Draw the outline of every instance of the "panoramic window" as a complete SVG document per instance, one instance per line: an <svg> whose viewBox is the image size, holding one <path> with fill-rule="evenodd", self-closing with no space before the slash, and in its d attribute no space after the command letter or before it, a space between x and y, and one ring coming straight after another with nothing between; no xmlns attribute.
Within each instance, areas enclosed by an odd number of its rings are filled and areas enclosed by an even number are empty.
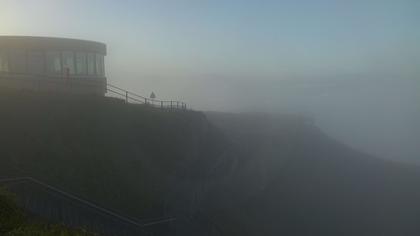
<svg viewBox="0 0 420 236"><path fill-rule="evenodd" d="M68 70L69 75L70 74L74 74L75 72L74 55L74 53L70 51L65 51L62 53L63 61L63 69L66 74Z"/></svg>
<svg viewBox="0 0 420 236"><path fill-rule="evenodd" d="M56 51L50 51L46 53L47 63L47 72L51 74L60 74L61 72L61 61L60 52Z"/></svg>
<svg viewBox="0 0 420 236"><path fill-rule="evenodd" d="M104 74L104 56L100 54L96 54L96 69L97 75L103 76Z"/></svg>
<svg viewBox="0 0 420 236"><path fill-rule="evenodd" d="M87 63L88 75L95 75L95 54L93 53L88 53L87 56Z"/></svg>
<svg viewBox="0 0 420 236"><path fill-rule="evenodd" d="M18 73L22 73L26 72L26 52L23 50L12 50L10 54L10 58L11 71Z"/></svg>
<svg viewBox="0 0 420 236"><path fill-rule="evenodd" d="M27 61L28 71L29 73L40 74L44 73L45 64L44 59L44 53L40 51L30 51L29 53L28 51Z"/></svg>
<svg viewBox="0 0 420 236"><path fill-rule="evenodd" d="M84 52L77 52L76 55L76 74L80 75L84 75L87 74L87 59L86 61L87 54Z"/></svg>
<svg viewBox="0 0 420 236"><path fill-rule="evenodd" d="M8 72L9 70L8 56L7 52L1 52L0 50L0 72Z"/></svg>

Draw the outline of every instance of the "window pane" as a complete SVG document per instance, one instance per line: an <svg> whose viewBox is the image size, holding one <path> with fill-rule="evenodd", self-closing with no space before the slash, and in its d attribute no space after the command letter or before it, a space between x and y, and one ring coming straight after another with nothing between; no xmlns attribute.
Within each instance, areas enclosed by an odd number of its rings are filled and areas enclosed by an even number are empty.
<svg viewBox="0 0 420 236"><path fill-rule="evenodd" d="M62 53L63 59L63 70L66 74L68 70L69 75L70 74L75 74L74 56L74 53L69 51L66 51Z"/></svg>
<svg viewBox="0 0 420 236"><path fill-rule="evenodd" d="M86 53L82 52L77 52L76 55L76 73L79 75L83 75L87 74L87 64L86 57L87 57Z"/></svg>
<svg viewBox="0 0 420 236"><path fill-rule="evenodd" d="M9 67L8 56L7 52L4 52L0 51L0 72L7 72L9 71Z"/></svg>
<svg viewBox="0 0 420 236"><path fill-rule="evenodd" d="M28 51L28 56L27 60L28 66L28 72L30 73L39 74L43 74L44 72L44 68L45 64L44 59L44 55L42 52L38 51L30 51L29 53Z"/></svg>
<svg viewBox="0 0 420 236"><path fill-rule="evenodd" d="M95 75L95 54L93 53L88 53L87 58L88 64L87 62L88 68L88 74L91 75Z"/></svg>
<svg viewBox="0 0 420 236"><path fill-rule="evenodd" d="M104 74L104 56L100 54L96 54L96 69L97 75L103 76Z"/></svg>
<svg viewBox="0 0 420 236"><path fill-rule="evenodd" d="M61 74L61 61L60 52L56 51L49 51L51 52L47 52L47 57L46 55L47 61L47 72L51 74Z"/></svg>
<svg viewBox="0 0 420 236"><path fill-rule="evenodd" d="M11 70L14 72L18 73L22 73L26 72L26 52L23 50L12 50L10 54L10 62Z"/></svg>

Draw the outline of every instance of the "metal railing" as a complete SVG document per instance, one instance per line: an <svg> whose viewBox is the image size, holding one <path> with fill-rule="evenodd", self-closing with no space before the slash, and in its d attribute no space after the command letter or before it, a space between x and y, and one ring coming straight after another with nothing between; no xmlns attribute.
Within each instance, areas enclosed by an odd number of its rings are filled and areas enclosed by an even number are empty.
<svg viewBox="0 0 420 236"><path fill-rule="evenodd" d="M181 101L169 100L161 100L145 97L117 86L107 83L105 78L86 78L78 76L74 77L67 77L60 75L29 74L26 73L0 73L0 80L7 81L8 84L5 84L1 86L22 89L26 89L38 91L78 91L86 93L105 94L122 99L127 103L143 104L158 108L186 110L187 108L187 104Z"/></svg>
<svg viewBox="0 0 420 236"><path fill-rule="evenodd" d="M152 226L160 226L169 224L177 219L174 217L164 217L138 220L122 216L119 214L76 196L52 186L30 177L19 177L17 178L8 178L0 179L0 184L17 196L18 204L25 209L33 214L38 215L51 221L74 227L81 228L105 235L124 235L128 236L135 235L153 235Z"/></svg>
<svg viewBox="0 0 420 236"><path fill-rule="evenodd" d="M107 83L107 92L116 95L125 100L126 103L136 103L148 105L159 108L174 109L187 109L187 107L186 103L179 101L165 100L161 100L149 98L142 96L111 84Z"/></svg>

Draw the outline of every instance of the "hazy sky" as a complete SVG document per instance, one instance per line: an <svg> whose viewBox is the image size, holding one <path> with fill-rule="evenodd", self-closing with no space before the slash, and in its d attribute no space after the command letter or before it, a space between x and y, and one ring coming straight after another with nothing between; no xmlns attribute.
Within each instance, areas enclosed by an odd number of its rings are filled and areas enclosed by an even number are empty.
<svg viewBox="0 0 420 236"><path fill-rule="evenodd" d="M378 77L386 76L414 78L419 76L420 1L391 0L369 1L311 1L263 1L187 0L169 1L155 0L145 1L25 0L0 0L0 34L50 36L78 38L105 42L108 46L107 73L109 80L116 84L129 87L138 92L148 93L153 90L159 95L165 97L177 96L200 108L207 109L221 109L233 106L247 97L253 100L252 90L256 86L258 91L272 86L285 79L339 78L353 76ZM220 98L232 100L222 107Z"/></svg>
<svg viewBox="0 0 420 236"><path fill-rule="evenodd" d="M419 162L420 147L417 142L420 138L420 25L420 0L354 0L350 1L304 0L271 1L185 0L116 1L100 0L0 0L0 35L28 35L78 38L104 42L109 47L106 59L106 75L111 83L147 95L153 90L158 98L184 100L195 109L206 110L257 111L281 111L285 108L312 113L320 126L330 134L358 148L382 156Z"/></svg>

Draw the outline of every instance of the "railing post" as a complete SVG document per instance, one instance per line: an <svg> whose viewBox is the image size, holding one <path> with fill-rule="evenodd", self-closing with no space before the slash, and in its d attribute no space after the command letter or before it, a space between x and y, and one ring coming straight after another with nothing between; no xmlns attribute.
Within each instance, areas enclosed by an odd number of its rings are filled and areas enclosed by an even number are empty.
<svg viewBox="0 0 420 236"><path fill-rule="evenodd" d="M149 105L156 108L159 108L159 102L160 104L160 108L165 109L182 109L187 110L187 104L181 101L167 101L151 99L138 95L134 93L130 93L134 96L130 98L132 99L135 104L136 102L141 104L141 100L144 99L144 103L145 105ZM112 93L116 94L121 97L125 97L125 102L128 103L130 102L129 91L123 89L112 85L110 84L105 84L105 92L108 93ZM40 81L39 79L38 84L39 89L41 89L41 79ZM116 91L113 90L115 87Z"/></svg>

